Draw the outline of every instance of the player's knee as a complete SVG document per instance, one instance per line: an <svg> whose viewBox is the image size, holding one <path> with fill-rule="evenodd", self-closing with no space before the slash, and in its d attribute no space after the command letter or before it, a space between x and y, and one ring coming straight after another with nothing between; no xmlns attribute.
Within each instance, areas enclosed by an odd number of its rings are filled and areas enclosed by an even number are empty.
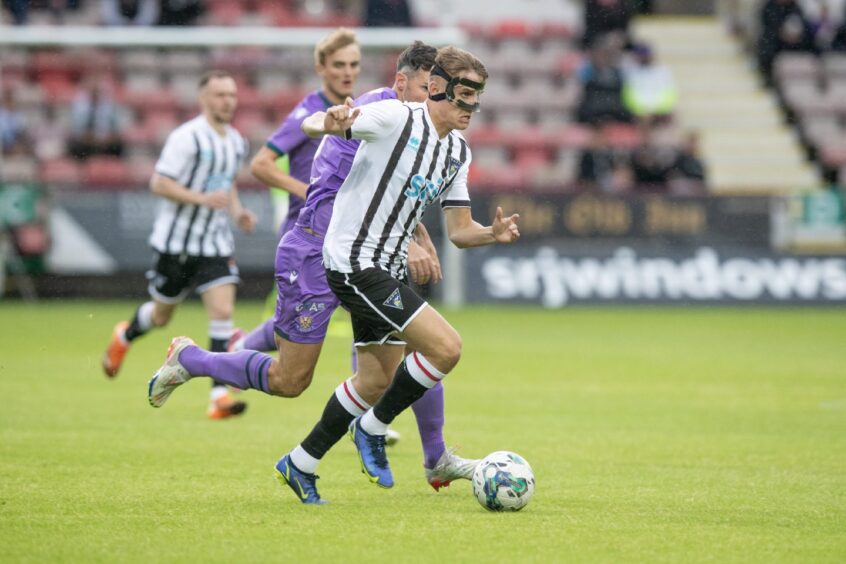
<svg viewBox="0 0 846 564"><path fill-rule="evenodd" d="M314 368L301 369L291 370L284 367L277 361L273 361L268 370L268 383L270 393L278 396L292 398L297 397L303 393L310 385L312 381L314 372Z"/></svg>
<svg viewBox="0 0 846 564"><path fill-rule="evenodd" d="M443 373L447 373L453 369L460 360L462 348L462 342L461 338L457 333L445 341L442 350L441 357L441 361L444 365L443 367L439 367Z"/></svg>

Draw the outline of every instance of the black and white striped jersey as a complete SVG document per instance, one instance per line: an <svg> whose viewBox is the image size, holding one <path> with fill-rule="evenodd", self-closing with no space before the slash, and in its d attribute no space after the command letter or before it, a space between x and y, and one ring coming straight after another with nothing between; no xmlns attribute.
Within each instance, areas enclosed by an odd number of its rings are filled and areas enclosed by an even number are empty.
<svg viewBox="0 0 846 564"><path fill-rule="evenodd" d="M203 114L177 127L169 136L155 168L156 172L173 179L194 192L209 192L219 190L230 190L248 152L247 141L232 127L227 125L225 137L221 137L208 122ZM183 254L191 256L231 256L234 250L234 241L229 222L228 210L223 209L217 210L203 206L179 203L164 199L160 206L149 243L157 252L171 254Z"/></svg>
<svg viewBox="0 0 846 564"><path fill-rule="evenodd" d="M427 206L440 198L442 207L470 207L467 179L471 156L467 143L459 132L453 131L440 140L425 103L403 103L396 100L386 100L365 105L347 133L348 137L362 140L350 170L336 197L331 221L324 242L324 265L331 270L344 273L356 272L374 267L389 271L394 277L405 274L408 243Z"/></svg>

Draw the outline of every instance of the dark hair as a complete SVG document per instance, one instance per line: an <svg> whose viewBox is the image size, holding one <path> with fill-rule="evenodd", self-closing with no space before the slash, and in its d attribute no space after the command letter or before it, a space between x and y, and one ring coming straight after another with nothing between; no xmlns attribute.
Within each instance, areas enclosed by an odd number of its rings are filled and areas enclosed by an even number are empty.
<svg viewBox="0 0 846 564"><path fill-rule="evenodd" d="M437 49L422 42L417 40L400 54L397 60L397 71L416 72L421 70L430 71L434 65L437 53Z"/></svg>
<svg viewBox="0 0 846 564"><path fill-rule="evenodd" d="M210 80L218 78L232 78L232 74L227 71L216 69L207 71L202 75L200 80L198 86L201 89L207 85Z"/></svg>

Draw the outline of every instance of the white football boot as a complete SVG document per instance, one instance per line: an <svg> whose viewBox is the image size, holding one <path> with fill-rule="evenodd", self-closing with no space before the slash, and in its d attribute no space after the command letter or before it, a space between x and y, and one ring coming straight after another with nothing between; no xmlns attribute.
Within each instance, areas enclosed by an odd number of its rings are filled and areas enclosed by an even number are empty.
<svg viewBox="0 0 846 564"><path fill-rule="evenodd" d="M175 389L189 380L191 376L178 360L180 352L189 346L195 346L194 341L187 337L175 337L168 350L166 361L156 372L149 382L148 387L148 400L151 406L158 408L164 404Z"/></svg>
<svg viewBox="0 0 846 564"><path fill-rule="evenodd" d="M437 491L442 487L448 487L452 481L459 479L471 480L475 469L480 461L479 459L467 459L456 456L454 448L445 450L433 468L425 468L425 473L428 483Z"/></svg>

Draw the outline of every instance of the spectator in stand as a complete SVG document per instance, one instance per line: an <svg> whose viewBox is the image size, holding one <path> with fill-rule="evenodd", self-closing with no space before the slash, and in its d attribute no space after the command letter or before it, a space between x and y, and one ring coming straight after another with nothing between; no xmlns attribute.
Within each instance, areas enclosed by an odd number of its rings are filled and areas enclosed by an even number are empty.
<svg viewBox="0 0 846 564"><path fill-rule="evenodd" d="M602 124L593 129L590 147L581 153L578 175L578 182L580 187L587 190L606 193L619 193L627 191L632 188L633 176L627 153L614 148L611 144L608 133L608 124Z"/></svg>
<svg viewBox="0 0 846 564"><path fill-rule="evenodd" d="M159 25L164 26L190 26L196 24L197 20L204 12L204 7L201 0L161 0L160 5L160 14Z"/></svg>
<svg viewBox="0 0 846 564"><path fill-rule="evenodd" d="M17 101L14 93L11 88L4 88L0 100L0 140L2 140L2 153L5 155L19 155L29 152L30 146L30 140L26 130L24 116L17 108Z"/></svg>
<svg viewBox="0 0 846 564"><path fill-rule="evenodd" d="M579 71L579 77L583 84L583 95L577 111L578 121L595 125L605 121L631 122L631 115L624 105L622 95L624 83L623 73L617 62L620 55L619 50L616 45L616 37L612 33L597 41L590 51L590 61Z"/></svg>
<svg viewBox="0 0 846 564"><path fill-rule="evenodd" d="M30 0L3 0L3 4L8 9L12 16L12 19L15 25L25 25L28 23L29 15Z"/></svg>
<svg viewBox="0 0 846 564"><path fill-rule="evenodd" d="M704 163L701 157L699 133L695 132L688 133L682 146L677 153L675 161L669 174L669 188L672 193L682 195L701 193L705 191L707 180L707 175Z"/></svg>
<svg viewBox="0 0 846 564"><path fill-rule="evenodd" d="M813 51L814 48L809 25L802 9L795 0L767 0L761 9L761 29L758 44L758 57L759 67L768 84L772 78L772 66L777 53L784 51Z"/></svg>
<svg viewBox="0 0 846 564"><path fill-rule="evenodd" d="M629 23L632 16L632 11L628 0L587 0L585 4L583 45L588 48L594 45L596 41L611 32L622 33L627 39L629 34Z"/></svg>
<svg viewBox="0 0 846 564"><path fill-rule="evenodd" d="M838 32L838 28L841 22L836 18L832 12L832 6L823 0L814 6L816 9L812 12L808 12L806 17L808 22L809 32L813 46L817 51L822 52L830 50Z"/></svg>
<svg viewBox="0 0 846 564"><path fill-rule="evenodd" d="M635 46L633 50L634 62L624 68L624 79L623 100L627 109L643 123L648 125L658 120L669 117L676 108L678 93L672 74L667 66L655 63L653 52L649 45L642 43Z"/></svg>
<svg viewBox="0 0 846 564"><path fill-rule="evenodd" d="M668 190L668 185L675 160L675 155L673 151L659 147L651 141L647 141L632 153L632 168L634 176L635 190L641 192L664 192Z"/></svg>
<svg viewBox="0 0 846 564"><path fill-rule="evenodd" d="M414 24L410 9L407 0L367 0L365 8L364 23L365 27L412 27Z"/></svg>
<svg viewBox="0 0 846 564"><path fill-rule="evenodd" d="M846 7L844 7L844 12L839 26L831 44L831 49L835 51L846 51Z"/></svg>
<svg viewBox="0 0 846 564"><path fill-rule="evenodd" d="M77 159L84 159L92 155L107 155L120 156L123 152L123 142L119 134L120 118L120 109L112 97L110 84L99 77L92 77L84 81L72 104L72 121L68 152Z"/></svg>
<svg viewBox="0 0 846 564"><path fill-rule="evenodd" d="M159 22L160 0L101 0L101 16L103 24L107 26L151 26L155 25Z"/></svg>

